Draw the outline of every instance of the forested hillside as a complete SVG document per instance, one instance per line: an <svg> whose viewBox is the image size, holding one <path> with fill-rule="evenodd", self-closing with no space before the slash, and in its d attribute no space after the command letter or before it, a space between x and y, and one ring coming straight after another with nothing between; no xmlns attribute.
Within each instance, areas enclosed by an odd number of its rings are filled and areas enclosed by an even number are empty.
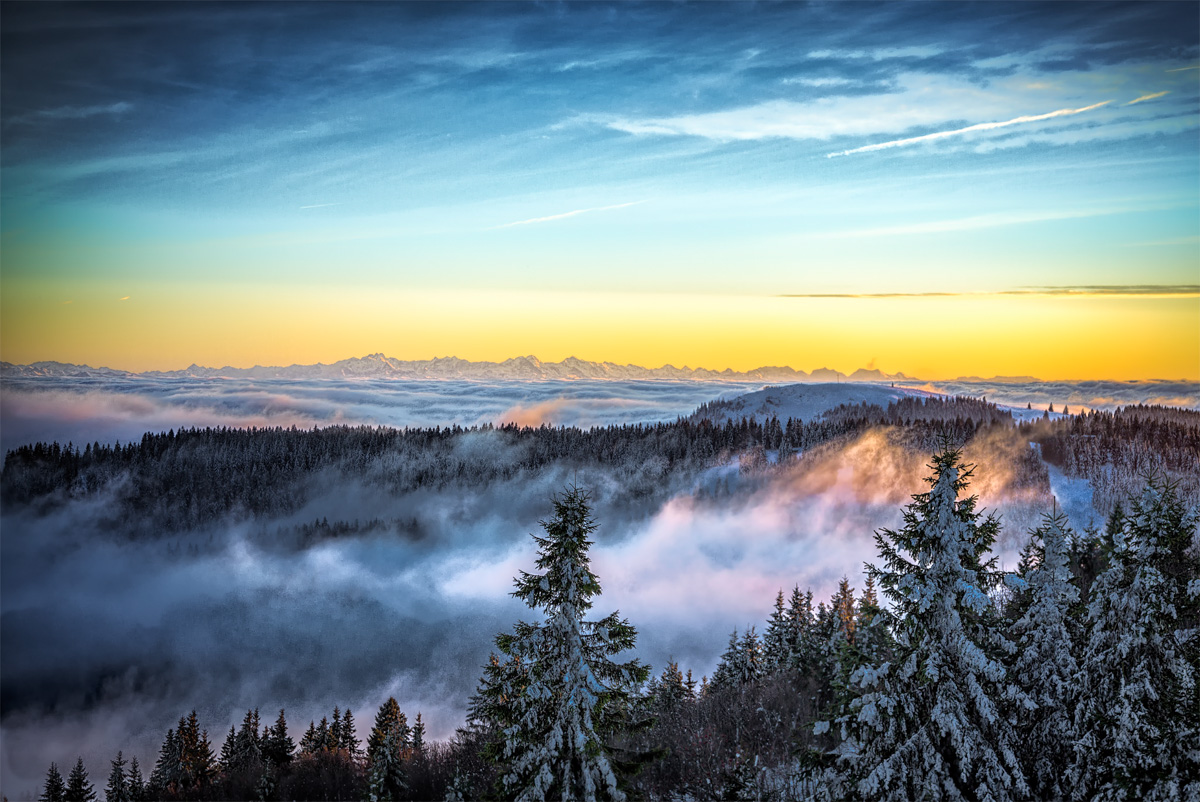
<svg viewBox="0 0 1200 802"><path fill-rule="evenodd" d="M1101 531L1076 532L1057 514L1032 531L1017 571L1001 571L990 551L1001 525L968 495L973 472L952 446L934 456L927 491L914 494L900 529L879 531L865 587L855 590L846 579L827 602L798 587L779 593L763 628L734 632L713 676L698 678L672 661L651 676L651 667L612 659L636 645L636 621L588 615L602 588L588 566L589 535L596 527L585 492L571 486L555 500L555 514L543 524L536 570L516 576L516 593L536 615L495 638L496 651L483 671L468 721L449 742L428 742L420 713L411 721L392 697L378 709L364 750L351 712L337 707L296 741L283 710L269 726L251 709L218 748L193 710L168 731L148 773L118 750L103 793L108 801L155 799L679 799L1195 799L1200 793L1200 542L1196 510L1187 508L1172 484L1152 478ZM56 763L47 770L43 800L91 799L95 789L80 758L65 781Z"/></svg>

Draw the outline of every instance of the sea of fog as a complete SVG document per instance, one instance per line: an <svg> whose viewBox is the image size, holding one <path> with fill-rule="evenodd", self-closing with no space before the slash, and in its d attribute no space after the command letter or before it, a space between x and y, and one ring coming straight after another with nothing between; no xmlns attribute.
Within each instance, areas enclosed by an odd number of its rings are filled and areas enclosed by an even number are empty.
<svg viewBox="0 0 1200 802"><path fill-rule="evenodd" d="M570 480L593 489L600 526L591 556L604 588L595 613L619 609L639 630L637 655L659 672L669 658L698 675L711 673L732 629L763 624L778 590L800 585L827 599L843 574L860 587L863 561L874 560L873 531L899 525L901 506L923 488L924 462L869 433L843 449L761 482L739 484L737 466L720 467L682 482L668 477L652 505L632 502L623 476L551 467L518 480L393 496L336 476L321 476L321 489L296 513L265 521L241 521L132 541L105 523L108 496L58 501L43 512L0 509L0 790L12 800L36 790L51 760L68 766L80 755L100 785L117 750L137 755L148 773L167 728L194 707L216 743L247 708L260 707L268 720L286 706L293 737L336 706L353 708L363 738L381 701L394 694L411 719L420 710L433 738L448 738L461 723L495 635L532 613L509 596L517 571L534 569L532 533L551 512L550 498ZM198 426L319 426L338 423L419 426L497 422L576 424L672 420L710 399L760 389L760 385L684 382L540 382L536 383L182 380L151 381L5 381L0 399L3 449L34 440L126 442L150 430ZM288 550L262 542L263 530L322 518L412 518L425 534L416 540L375 533ZM1111 385L1087 391L1129 403L1175 394L1195 401L1196 386ZM986 497L991 475L1004 467L981 459L976 486L993 507L1010 500ZM1007 384L988 391L989 399L1025 406L1019 388ZM462 449L502 449L499 439L482 432L463 441ZM1002 558L1011 566L1017 539L1009 538Z"/></svg>

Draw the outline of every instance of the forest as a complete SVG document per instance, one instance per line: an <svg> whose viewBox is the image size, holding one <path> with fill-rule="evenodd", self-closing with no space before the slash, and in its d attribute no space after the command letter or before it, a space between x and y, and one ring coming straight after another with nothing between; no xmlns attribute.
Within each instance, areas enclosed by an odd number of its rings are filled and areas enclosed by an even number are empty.
<svg viewBox="0 0 1200 802"><path fill-rule="evenodd" d="M623 472L647 498L663 492L664 479L732 461L752 481L872 428L908 449L933 455L924 492L916 486L899 528L878 530L862 588L845 579L827 600L802 587L781 588L760 625L732 632L715 671L703 677L673 661L657 668L619 657L636 646L638 622L590 612L603 598L587 552L597 525L589 492L572 484L558 493L535 540L539 558L514 578L514 596L530 607L529 618L496 635L463 724L449 740L428 740L421 713L390 697L362 725L339 703L321 721L289 722L286 711L250 711L223 736L211 734L193 710L169 725L157 755L127 758L118 744L109 766L89 769L71 755L47 768L41 798L47 800L408 799L1200 799L1200 547L1196 508L1200 458L1200 413L1142 406L1018 424L987 402L960 399L839 408L816 422L741 419L718 427L700 418L647 427L450 429L190 430L149 435L126 446L37 444L8 452L0 488L6 508L48 509L63 498L114 493L124 514L143 522L130 537L153 537L158 530L298 510L322 470L355 475L393 493L424 486L455 487L512 477L547 464L601 465ZM1023 441L1010 482L1045 488L1047 463L1092 483L1105 523L1078 532L1055 510L1027 533L1017 569L1001 570L992 551L1003 525L978 507L970 486L990 468L964 464L964 447L1001 430ZM418 521L318 521L267 535L304 543L382 529L420 538Z"/></svg>

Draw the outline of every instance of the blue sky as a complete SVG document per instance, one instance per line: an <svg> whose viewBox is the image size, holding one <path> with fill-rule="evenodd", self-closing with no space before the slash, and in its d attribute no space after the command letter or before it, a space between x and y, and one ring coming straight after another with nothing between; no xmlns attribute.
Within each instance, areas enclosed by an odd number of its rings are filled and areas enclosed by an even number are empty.
<svg viewBox="0 0 1200 802"><path fill-rule="evenodd" d="M1199 282L1200 11L1194 3L1082 4L335 4L87 4L72 6L9 3L3 6L3 247L9 359L66 353L59 341L31 321L50 319L47 304L161 296L171 288L198 288L210 304L224 292L262 297L280 283L318 295L330 287L436 296L462 292L694 294L724 297L883 293L989 293L1041 287L1195 287ZM127 340L112 340L110 364L130 352ZM131 356L164 367L193 359ZM109 320L100 311L62 330ZM145 339L149 316L130 328Z"/></svg>

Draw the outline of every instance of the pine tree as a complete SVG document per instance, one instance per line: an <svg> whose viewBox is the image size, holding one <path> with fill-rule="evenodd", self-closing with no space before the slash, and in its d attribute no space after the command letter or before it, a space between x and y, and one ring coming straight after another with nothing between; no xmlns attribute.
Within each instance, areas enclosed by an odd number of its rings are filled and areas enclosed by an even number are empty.
<svg viewBox="0 0 1200 802"><path fill-rule="evenodd" d="M342 737L342 727L341 712L339 707L335 706L333 713L332 721L329 728L329 739L330 743L329 748L333 750L341 749Z"/></svg>
<svg viewBox="0 0 1200 802"><path fill-rule="evenodd" d="M128 774L129 796L131 802L144 802L147 798L147 794L144 780L137 757L135 756L131 759Z"/></svg>
<svg viewBox="0 0 1200 802"><path fill-rule="evenodd" d="M276 767L283 766L291 762L296 747L294 742L289 735L284 709L280 709L276 722L264 736L265 746L263 750L265 757Z"/></svg>
<svg viewBox="0 0 1200 802"><path fill-rule="evenodd" d="M231 758L233 763L229 768L234 771L242 771L258 767L262 763L261 744L259 733L260 720L258 709L253 709L246 712L241 726L234 739Z"/></svg>
<svg viewBox="0 0 1200 802"><path fill-rule="evenodd" d="M957 498L967 486L971 470L960 465L960 451L949 447L933 458L930 492L916 495L904 513L904 526L899 532L883 529L875 537L885 567L867 566L897 612L895 661L861 669L853 679L861 691L840 723L844 740L835 751L836 767L827 777L826 790L837 796L878 800L1005 800L1024 797L1028 790L1016 753L1017 734L1007 716L1006 703L1023 695L1009 681L1002 659L1011 652L989 594L1001 580L993 559L983 560L997 533L998 521L975 512L976 497Z"/></svg>
<svg viewBox="0 0 1200 802"><path fill-rule="evenodd" d="M131 797L125 771L125 763L122 752L119 751L116 759L112 761L112 767L105 791L105 802L131 802Z"/></svg>
<svg viewBox="0 0 1200 802"><path fill-rule="evenodd" d="M744 634L738 645L739 660L736 665L736 681L739 686L745 686L760 679L764 674L761 639L757 635L755 627L751 626Z"/></svg>
<svg viewBox="0 0 1200 802"><path fill-rule="evenodd" d="M632 700L633 692L646 681L649 670L635 660L619 664L610 658L635 646L636 630L615 612L597 622L584 619L602 588L589 567L590 534L597 528L589 507L587 493L572 486L554 500L554 518L543 522L544 536L533 535L538 546L537 573L520 573L513 595L545 615L544 623L519 622L512 633L498 636L495 643L507 660L493 660L481 684L476 711L501 729L501 742L492 746L503 762L501 785L518 800L543 800L551 797L624 800L606 738L615 731Z"/></svg>
<svg viewBox="0 0 1200 802"><path fill-rule="evenodd" d="M48 770L42 793L39 798L39 802L65 802L66 798L66 786L56 764L52 762Z"/></svg>
<svg viewBox="0 0 1200 802"><path fill-rule="evenodd" d="M1013 678L1037 708L1020 713L1022 731L1021 752L1033 796L1042 799L1063 799L1069 789L1062 780L1072 761L1075 734L1073 717L1076 703L1078 665L1075 656L1075 645L1078 636L1071 615L1079 600L1079 593L1073 582L1068 563L1068 549L1072 537L1064 515L1057 513L1048 518L1031 536L1030 565L1023 573L1028 589L1028 605L1012 629L1017 640L1018 652L1013 668Z"/></svg>
<svg viewBox="0 0 1200 802"><path fill-rule="evenodd" d="M425 746L425 725L422 719L422 714L418 711L412 730L412 751L416 754L423 753Z"/></svg>
<svg viewBox="0 0 1200 802"><path fill-rule="evenodd" d="M777 595L773 612L769 618L766 630L763 637L763 668L766 673L778 671L788 666L791 651L789 641L792 629L788 614L785 610L783 593L781 588Z"/></svg>
<svg viewBox="0 0 1200 802"><path fill-rule="evenodd" d="M361 755L361 751L360 742L356 735L355 728L355 724L351 709L347 708L344 713L342 724L342 739L340 747L346 751L352 759L358 759Z"/></svg>
<svg viewBox="0 0 1200 802"><path fill-rule="evenodd" d="M792 627L790 642L789 662L791 667L803 673L811 673L816 664L818 649L812 605L812 591L801 593L797 585L792 592L789 605L789 616Z"/></svg>
<svg viewBox="0 0 1200 802"><path fill-rule="evenodd" d="M407 779L404 772L403 759L409 746L410 731L405 717L394 698L390 696L377 713L374 727L368 739L367 759L371 802L390 802L400 799L407 788Z"/></svg>
<svg viewBox="0 0 1200 802"><path fill-rule="evenodd" d="M1184 506L1173 486L1153 477L1120 521L1108 567L1092 585L1087 614L1088 639L1082 662L1080 700L1075 719L1079 738L1069 779L1076 797L1102 800L1135 798L1149 800L1200 799L1200 547L1196 545L1197 514Z"/></svg>
<svg viewBox="0 0 1200 802"><path fill-rule="evenodd" d="M64 797L65 802L95 802L97 798L89 779L81 756L68 776Z"/></svg>
<svg viewBox="0 0 1200 802"><path fill-rule="evenodd" d="M175 794L181 784L182 766L179 741L174 729L169 729L165 737L159 756L151 773L148 792L151 796L161 798Z"/></svg>
<svg viewBox="0 0 1200 802"><path fill-rule="evenodd" d="M741 647L737 629L735 628L731 634L726 650L721 657L709 683L714 689L732 688L737 686L738 666L741 656Z"/></svg>
<svg viewBox="0 0 1200 802"><path fill-rule="evenodd" d="M235 745L237 738L236 727L231 725L228 733L222 745L218 758L218 764L224 772L229 773L235 770Z"/></svg>

